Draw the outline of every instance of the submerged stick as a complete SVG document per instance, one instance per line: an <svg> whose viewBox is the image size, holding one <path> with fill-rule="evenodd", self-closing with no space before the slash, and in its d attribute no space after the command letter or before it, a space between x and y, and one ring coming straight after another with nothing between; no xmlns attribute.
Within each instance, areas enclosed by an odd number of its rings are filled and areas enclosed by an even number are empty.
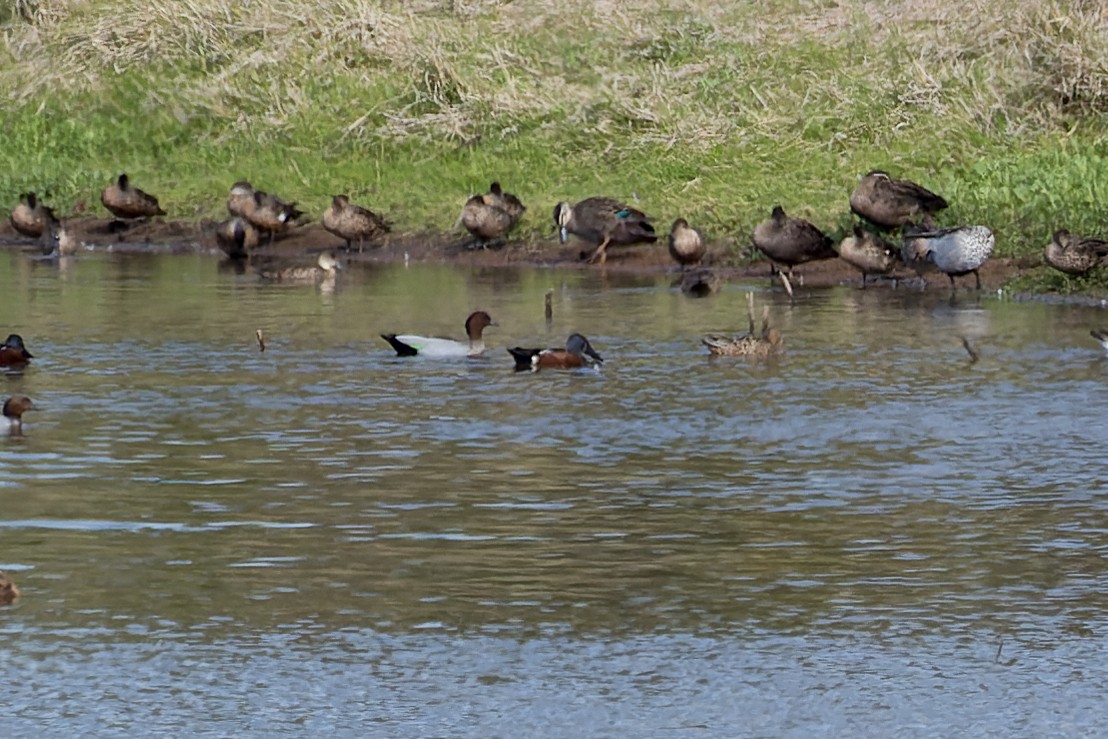
<svg viewBox="0 0 1108 739"><path fill-rule="evenodd" d="M971 345L967 337L962 337L962 344L969 355L970 365L975 363L980 359L979 355Z"/></svg>
<svg viewBox="0 0 1108 739"><path fill-rule="evenodd" d="M779 271L778 274L783 285L790 299L790 302L795 302L793 290L789 278L783 271Z"/></svg>
<svg viewBox="0 0 1108 739"><path fill-rule="evenodd" d="M256 337L259 347L259 352L264 352L266 347L265 342L263 331L259 328L260 329L256 329Z"/></svg>
<svg viewBox="0 0 1108 739"><path fill-rule="evenodd" d="M553 289L548 289L545 294L544 299L544 313L546 322L548 325L552 323L553 319L552 299L553 293Z"/></svg>
<svg viewBox="0 0 1108 739"><path fill-rule="evenodd" d="M754 311L754 299L753 292L747 292L746 296L747 300L749 334L753 335L755 330Z"/></svg>

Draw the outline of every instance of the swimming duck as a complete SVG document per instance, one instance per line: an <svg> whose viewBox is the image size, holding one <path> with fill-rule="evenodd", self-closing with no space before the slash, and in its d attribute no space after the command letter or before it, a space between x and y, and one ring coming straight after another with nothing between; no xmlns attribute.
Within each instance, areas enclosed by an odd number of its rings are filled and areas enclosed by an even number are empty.
<svg viewBox="0 0 1108 739"><path fill-rule="evenodd" d="M261 279L283 282L314 282L324 280L334 280L338 270L344 269L333 252L320 252L314 266L292 266L276 268L272 266L272 262L255 266Z"/></svg>
<svg viewBox="0 0 1108 739"><path fill-rule="evenodd" d="M53 211L39 200L34 192L21 194L19 202L10 215L10 222L12 226L18 233L31 238L41 238L46 232L50 221L54 216Z"/></svg>
<svg viewBox="0 0 1108 739"><path fill-rule="evenodd" d="M104 189L101 195L101 203L118 219L134 219L166 215L165 211L159 207L157 198L131 185L128 176L124 173L119 175L116 183Z"/></svg>
<svg viewBox="0 0 1108 739"><path fill-rule="evenodd" d="M899 250L885 241L882 237L855 224L852 235L843 239L838 246L838 254L842 259L862 272L863 278L862 284L864 288L868 274L888 274L900 259Z"/></svg>
<svg viewBox="0 0 1108 739"><path fill-rule="evenodd" d="M468 316L465 322L465 330L469 341L459 341L447 338L427 337L415 335L381 334L382 338L390 344L399 356L421 356L433 358L472 357L481 355L484 351L483 331L486 327L497 325L486 311L475 311Z"/></svg>
<svg viewBox="0 0 1108 739"><path fill-rule="evenodd" d="M379 215L368 209L351 203L346 195L335 195L332 199L332 206L323 213L322 226L331 233L345 240L348 252L352 247L352 241L358 240L360 254L363 250L365 241L378 238L390 230L389 224Z"/></svg>
<svg viewBox="0 0 1108 739"><path fill-rule="evenodd" d="M712 269L702 268L682 273L680 281L680 290L691 297L706 297L718 291L722 282Z"/></svg>
<svg viewBox="0 0 1108 739"><path fill-rule="evenodd" d="M700 232L690 227L686 219L678 218L672 223L668 244L669 252L671 256L683 269L689 266L697 264L704 256L706 252L706 246Z"/></svg>
<svg viewBox="0 0 1108 739"><path fill-rule="evenodd" d="M857 215L877 225L887 229L901 226L924 214L934 214L948 207L948 203L940 196L909 180L894 179L881 170L872 170L861 179L850 197L850 208Z"/></svg>
<svg viewBox="0 0 1108 739"><path fill-rule="evenodd" d="M0 605L8 605L20 597L20 591L11 577L4 572L0 570Z"/></svg>
<svg viewBox="0 0 1108 739"><path fill-rule="evenodd" d="M258 245L259 234L256 228L242 217L234 217L218 224L215 234L216 242L220 249L231 259L244 259Z"/></svg>
<svg viewBox="0 0 1108 739"><path fill-rule="evenodd" d="M748 333L735 336L727 336L710 334L702 337L701 341L709 350L710 354L721 356L747 356L760 358L769 356L781 351L782 337L778 329L769 325L769 306L763 307L761 332L755 333L753 292L747 292L747 308L749 327Z"/></svg>
<svg viewBox="0 0 1108 739"><path fill-rule="evenodd" d="M490 185L489 192L484 195L475 195L469 198L463 208L461 219L463 225L477 240L477 244L485 248L502 240L518 223L526 209L520 200L514 194L503 191L499 182L494 181Z"/></svg>
<svg viewBox="0 0 1108 739"><path fill-rule="evenodd" d="M0 366L7 367L24 367L33 356L25 347L23 340L19 334L10 334L0 346Z"/></svg>
<svg viewBox="0 0 1108 739"><path fill-rule="evenodd" d="M808 221L787 215L781 206L777 205L773 209L771 218L759 224L753 231L753 245L763 252L775 266L784 265L790 276L793 267L806 262L833 258L838 256L832 247L832 240L819 229Z"/></svg>
<svg viewBox="0 0 1108 739"><path fill-rule="evenodd" d="M603 358L595 351L586 337L579 333L573 333L568 337L564 348L538 349L531 349L516 347L507 350L515 360L515 371L529 370L535 372L545 368L556 369L573 369L596 365L603 362Z"/></svg>
<svg viewBox="0 0 1108 739"><path fill-rule="evenodd" d="M982 288L978 269L989 259L995 245L995 238L991 229L980 225L933 230L907 229L902 255L905 262L917 267L926 262L930 262L939 270L947 274L954 289L956 277L972 273L975 277L977 290Z"/></svg>
<svg viewBox="0 0 1108 739"><path fill-rule="evenodd" d="M1090 331L1090 335L1099 342L1103 349L1108 353L1108 331L1094 329Z"/></svg>
<svg viewBox="0 0 1108 739"><path fill-rule="evenodd" d="M593 197L581 201L572 206L567 202L559 202L554 210L554 220L559 229L559 239L564 244L568 239L568 234L572 233L582 239L599 243L587 261L604 264L606 260L606 249L609 244L627 245L639 243L652 243L658 240L649 217L639 210L630 207L613 198L603 197Z"/></svg>
<svg viewBox="0 0 1108 739"><path fill-rule="evenodd" d="M0 422L0 436L19 436L22 432L22 417L25 412L34 409L34 405L30 398L24 395L13 395L4 402Z"/></svg>
<svg viewBox="0 0 1108 739"><path fill-rule="evenodd" d="M1059 229L1054 232L1052 240L1044 249L1044 261L1050 266L1067 274L1081 275L1102 264L1108 253L1108 242L1102 240L1071 235L1066 229Z"/></svg>

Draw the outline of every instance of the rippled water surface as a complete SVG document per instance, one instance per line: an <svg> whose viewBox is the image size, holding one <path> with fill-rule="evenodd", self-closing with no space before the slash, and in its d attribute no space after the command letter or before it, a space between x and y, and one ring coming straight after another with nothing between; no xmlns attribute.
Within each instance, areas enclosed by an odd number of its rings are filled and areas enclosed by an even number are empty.
<svg viewBox="0 0 1108 739"><path fill-rule="evenodd" d="M87 735L682 736L1098 735L1108 723L1108 517L1104 448L1108 361L1087 330L1108 324L1103 308L1010 302L988 293L849 288L802 289L794 307L764 281L732 286L706 301L685 298L662 277L604 279L594 272L467 270L434 266L351 267L334 285L263 284L200 256L83 256L59 267L0 252L0 333L20 332L37 358L26 372L1 376L4 393L25 392L39 404L22 439L0 442L0 568L16 576L24 597L0 611L6 736ZM377 335L386 330L461 335L464 317L478 307L496 318L485 359L438 362L396 358ZM786 353L770 363L706 356L700 334L742 329L750 290L785 333ZM559 345L572 330L584 332L607 361L600 372L514 374L506 345ZM543 320L543 295L553 289L553 323ZM963 335L982 356L969 364Z"/></svg>

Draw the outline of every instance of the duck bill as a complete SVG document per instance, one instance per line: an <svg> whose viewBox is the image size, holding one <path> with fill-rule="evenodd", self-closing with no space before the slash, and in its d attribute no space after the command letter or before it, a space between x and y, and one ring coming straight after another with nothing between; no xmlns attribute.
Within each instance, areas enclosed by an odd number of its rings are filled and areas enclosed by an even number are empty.
<svg viewBox="0 0 1108 739"><path fill-rule="evenodd" d="M568 240L568 230L564 227L559 227L559 239L561 244L565 244Z"/></svg>

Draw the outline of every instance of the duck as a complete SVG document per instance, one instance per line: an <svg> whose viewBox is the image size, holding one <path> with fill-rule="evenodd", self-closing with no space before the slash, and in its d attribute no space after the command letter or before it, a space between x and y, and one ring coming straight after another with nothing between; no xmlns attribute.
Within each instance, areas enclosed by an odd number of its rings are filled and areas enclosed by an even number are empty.
<svg viewBox="0 0 1108 739"><path fill-rule="evenodd" d="M279 197L260 190L255 190L248 181L242 180L235 182L229 194L227 207L231 215L244 218L259 231L268 234L271 245L276 234L291 229L303 214L296 206L296 202L288 202Z"/></svg>
<svg viewBox="0 0 1108 739"><path fill-rule="evenodd" d="M502 242L503 238L517 225L526 209L518 197L511 193L505 192L497 180L490 184L489 192L483 195L474 195L467 200L462 210L461 221L466 230L476 239L476 244L484 248Z"/></svg>
<svg viewBox="0 0 1108 739"><path fill-rule="evenodd" d="M25 347L24 342L21 336L17 334L10 334L0 346L0 366L5 367L12 367L19 368L24 366L34 357Z"/></svg>
<svg viewBox="0 0 1108 739"><path fill-rule="evenodd" d="M838 254L841 259L862 272L862 286L865 287L867 276L871 274L888 274L900 260L900 251L877 234L864 228L856 223L853 228L853 235L845 238L838 244Z"/></svg>
<svg viewBox="0 0 1108 739"><path fill-rule="evenodd" d="M905 262L918 268L925 263L930 263L949 277L952 289L956 287L954 278L972 273L975 277L976 289L981 290L981 282L978 270L990 257L995 245L995 236L987 226L974 225L933 230L907 229L902 255Z"/></svg>
<svg viewBox="0 0 1108 739"><path fill-rule="evenodd" d="M536 372L544 368L555 369L573 369L600 365L604 360L594 349L588 339L580 333L573 333L568 337L564 348L532 349L517 347L507 349L515 361L515 370Z"/></svg>
<svg viewBox="0 0 1108 739"><path fill-rule="evenodd" d="M560 243L566 243L569 232L584 240L597 242L597 247L588 258L589 263L598 262L602 265L606 262L606 249L611 244L626 245L655 242L657 238L649 217L642 212L610 197L590 197L572 206L567 202L559 202L554 208L554 221L559 230Z"/></svg>
<svg viewBox="0 0 1108 739"><path fill-rule="evenodd" d="M167 215L159 205L157 198L131 185L127 174L123 173L118 176L116 183L104 189L101 194L101 201L105 208L117 219L135 219Z"/></svg>
<svg viewBox="0 0 1108 739"><path fill-rule="evenodd" d="M298 265L282 267L273 267L271 262L255 266L260 277L264 280L282 282L315 282L323 280L333 280L337 274L343 267L333 252L324 251L319 253L315 264L311 266Z"/></svg>
<svg viewBox="0 0 1108 739"><path fill-rule="evenodd" d="M0 422L0 436L19 436L22 432L22 417L24 413L36 408L30 398L24 395L13 395L4 402Z"/></svg>
<svg viewBox="0 0 1108 739"><path fill-rule="evenodd" d="M0 571L0 605L9 605L20 597L20 591L13 579L3 571Z"/></svg>
<svg viewBox="0 0 1108 739"><path fill-rule="evenodd" d="M893 178L883 171L873 169L861 179L850 197L849 203L852 212L878 226L887 229L900 227L923 215L932 215L948 207L947 200L910 180Z"/></svg>
<svg viewBox="0 0 1108 739"><path fill-rule="evenodd" d="M794 267L805 262L835 258L837 254L832 247L832 240L814 225L804 219L788 216L779 204L773 208L770 218L756 226L753 232L753 242L755 247L764 253L777 268L783 264L790 276Z"/></svg>
<svg viewBox="0 0 1108 739"><path fill-rule="evenodd" d="M10 223L15 230L22 235L32 238L40 238L46 233L49 223L54 217L53 211L39 200L34 192L28 192L20 195L20 201L13 210L10 216Z"/></svg>
<svg viewBox="0 0 1108 739"><path fill-rule="evenodd" d="M1082 275L1101 265L1108 254L1108 242L1099 239L1075 236L1065 229L1058 229L1053 233L1052 240L1044 249L1044 260L1046 264L1064 273L1074 275Z"/></svg>
<svg viewBox="0 0 1108 739"><path fill-rule="evenodd" d="M62 221L52 215L46 232L43 236L41 246L43 255L53 258L74 255L78 249L78 243Z"/></svg>
<svg viewBox="0 0 1108 739"><path fill-rule="evenodd" d="M692 297L706 297L718 291L721 284L720 278L713 270L705 268L698 269L684 272L680 279L680 288L683 293Z"/></svg>
<svg viewBox="0 0 1108 739"><path fill-rule="evenodd" d="M769 306L763 306L761 330L756 335L754 317L754 300L752 292L747 292L747 308L749 327L748 333L735 336L711 334L701 337L702 344L707 347L711 355L720 356L744 356L762 358L777 354L782 348L782 335L778 329L769 325Z"/></svg>
<svg viewBox="0 0 1108 739"><path fill-rule="evenodd" d="M239 180L234 183L229 192L227 206L230 215L237 217L245 218L247 210L254 208L254 189L249 181L243 180Z"/></svg>
<svg viewBox="0 0 1108 739"><path fill-rule="evenodd" d="M396 351L398 356L419 356L431 358L475 357L484 353L486 347L483 338L483 332L486 327L497 325L486 311L479 310L470 314L465 321L465 330L468 341L459 341L447 338L443 338L391 333L381 334L382 338Z"/></svg>
<svg viewBox="0 0 1108 739"><path fill-rule="evenodd" d="M1102 330L1094 329L1090 331L1090 335L1099 342L1102 348L1108 353L1108 331Z"/></svg>
<svg viewBox="0 0 1108 739"><path fill-rule="evenodd" d="M220 223L216 228L215 237L217 244L229 259L244 259L257 247L259 240L259 233L255 227L242 217L236 216Z"/></svg>
<svg viewBox="0 0 1108 739"><path fill-rule="evenodd" d="M357 240L360 254L363 250L366 240L372 241L389 232L390 226L381 216L366 208L350 203L348 196L344 194L333 195L331 208L324 211L321 222L324 229L345 241L347 250L351 250L353 241Z"/></svg>
<svg viewBox="0 0 1108 739"><path fill-rule="evenodd" d="M698 264L706 254L706 246L701 233L689 225L686 219L678 218L673 222L669 236L668 246L669 254L682 269Z"/></svg>

